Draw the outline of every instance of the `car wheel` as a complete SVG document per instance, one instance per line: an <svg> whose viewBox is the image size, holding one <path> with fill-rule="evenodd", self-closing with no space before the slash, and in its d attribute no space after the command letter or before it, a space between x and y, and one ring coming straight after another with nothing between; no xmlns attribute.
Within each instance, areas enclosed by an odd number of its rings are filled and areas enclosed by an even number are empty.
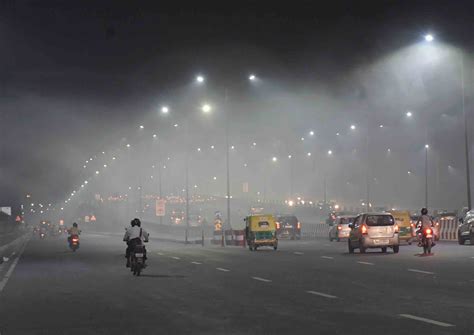
<svg viewBox="0 0 474 335"><path fill-rule="evenodd" d="M474 245L474 233L471 233L470 236L470 244L473 245Z"/></svg>
<svg viewBox="0 0 474 335"><path fill-rule="evenodd" d="M332 235L329 235L329 241L332 242L333 240L334 239L330 236Z"/></svg>
<svg viewBox="0 0 474 335"><path fill-rule="evenodd" d="M351 241L352 240L348 239L348 249L350 254L353 254L354 252L354 248L352 246Z"/></svg>
<svg viewBox="0 0 474 335"><path fill-rule="evenodd" d="M395 253L399 253L399 245L395 245L394 247L393 245L393 252Z"/></svg>
<svg viewBox="0 0 474 335"><path fill-rule="evenodd" d="M382 253L386 253L387 251L387 247L382 247L381 249Z"/></svg>
<svg viewBox="0 0 474 335"><path fill-rule="evenodd" d="M462 237L459 231L458 232L458 241L459 245L464 245L465 243L465 241Z"/></svg>

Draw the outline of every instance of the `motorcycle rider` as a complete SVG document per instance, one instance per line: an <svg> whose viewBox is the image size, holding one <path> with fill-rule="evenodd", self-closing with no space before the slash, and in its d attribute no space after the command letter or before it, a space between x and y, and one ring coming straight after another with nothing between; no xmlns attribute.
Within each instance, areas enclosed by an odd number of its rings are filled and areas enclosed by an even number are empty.
<svg viewBox="0 0 474 335"><path fill-rule="evenodd" d="M69 235L68 238L68 242L71 243L71 239L73 235L79 236L81 232L81 230L79 230L78 225L75 221L72 226L72 227L67 230Z"/></svg>
<svg viewBox="0 0 474 335"><path fill-rule="evenodd" d="M431 218L428 214L428 210L426 208L422 208L421 211L421 216L418 221L416 226L418 229L416 233L418 237L419 235L423 233L423 230L427 228L433 228L434 226L433 220ZM423 240L419 239L418 246L421 247L422 245L422 241ZM433 242L433 247L435 244L433 240Z"/></svg>
<svg viewBox="0 0 474 335"><path fill-rule="evenodd" d="M130 254L135 248L135 246L140 245L144 242L148 242L149 238L149 233L141 227L141 222L137 217L131 221L131 227L126 228L126 231L123 239L127 244L126 254L125 256L127 260L126 267L130 267ZM146 250L144 247L144 260L146 261L147 257L146 256Z"/></svg>

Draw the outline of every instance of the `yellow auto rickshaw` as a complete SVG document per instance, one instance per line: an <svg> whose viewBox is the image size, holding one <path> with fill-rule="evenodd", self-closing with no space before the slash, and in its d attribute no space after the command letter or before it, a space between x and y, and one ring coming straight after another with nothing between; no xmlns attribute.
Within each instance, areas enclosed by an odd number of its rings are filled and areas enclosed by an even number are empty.
<svg viewBox="0 0 474 335"><path fill-rule="evenodd" d="M263 246L272 246L277 251L278 241L276 233L276 224L273 215L263 215L259 214L257 215L251 215L247 216L244 220L246 225L245 230L246 240L250 250L256 251L258 247Z"/></svg>
<svg viewBox="0 0 474 335"><path fill-rule="evenodd" d="M392 211L389 213L391 213L395 220L398 227L399 233L399 239L400 241L404 241L411 245L413 238L410 213L409 211Z"/></svg>

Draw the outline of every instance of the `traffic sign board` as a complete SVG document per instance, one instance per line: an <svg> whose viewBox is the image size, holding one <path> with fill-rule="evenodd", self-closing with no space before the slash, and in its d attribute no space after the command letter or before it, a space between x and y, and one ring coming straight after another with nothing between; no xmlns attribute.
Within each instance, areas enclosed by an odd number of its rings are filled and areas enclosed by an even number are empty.
<svg viewBox="0 0 474 335"><path fill-rule="evenodd" d="M165 216L166 205L165 204L165 200L161 199L157 199L159 200L156 200L156 216L162 217Z"/></svg>

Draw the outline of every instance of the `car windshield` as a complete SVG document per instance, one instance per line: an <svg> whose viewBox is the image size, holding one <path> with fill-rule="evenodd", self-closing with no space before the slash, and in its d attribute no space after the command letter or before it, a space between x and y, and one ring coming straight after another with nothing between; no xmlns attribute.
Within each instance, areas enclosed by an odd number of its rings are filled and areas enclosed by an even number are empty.
<svg viewBox="0 0 474 335"><path fill-rule="evenodd" d="M394 225L394 220L392 216L390 215L368 215L366 219L366 224L369 226L389 226Z"/></svg>
<svg viewBox="0 0 474 335"><path fill-rule="evenodd" d="M298 220L297 219L295 216L282 216L278 218L279 222L287 224L296 224Z"/></svg>
<svg viewBox="0 0 474 335"><path fill-rule="evenodd" d="M353 223L355 218L353 217L349 217L351 218L341 218L339 223L344 225L347 224Z"/></svg>

